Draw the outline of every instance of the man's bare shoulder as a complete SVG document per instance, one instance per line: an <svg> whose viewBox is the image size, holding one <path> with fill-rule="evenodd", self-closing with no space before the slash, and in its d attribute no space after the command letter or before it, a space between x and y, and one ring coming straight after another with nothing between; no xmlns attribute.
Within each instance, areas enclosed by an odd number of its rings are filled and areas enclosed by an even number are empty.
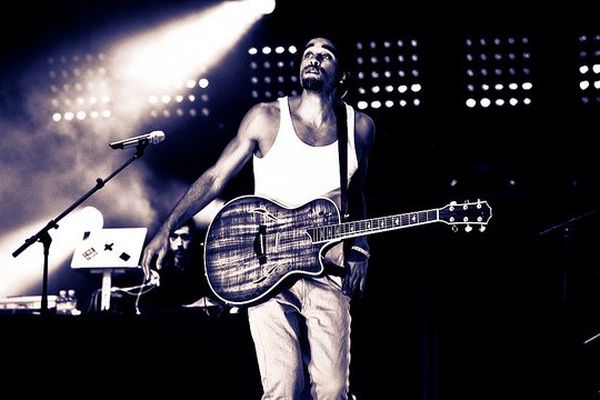
<svg viewBox="0 0 600 400"><path fill-rule="evenodd" d="M264 102L254 105L247 113L240 126L239 135L244 138L258 142L257 155L260 156L266 153L273 142L278 130L279 124L280 109L278 100L271 102Z"/></svg>
<svg viewBox="0 0 600 400"><path fill-rule="evenodd" d="M246 117L272 120L279 117L280 111L279 101L273 101L271 102L264 102L258 103L251 108L248 112Z"/></svg>
<svg viewBox="0 0 600 400"><path fill-rule="evenodd" d="M371 117L364 113L360 111L356 111L356 125L355 127L357 140L360 140L360 144L365 147L370 148L373 142L375 133L375 126L374 122Z"/></svg>

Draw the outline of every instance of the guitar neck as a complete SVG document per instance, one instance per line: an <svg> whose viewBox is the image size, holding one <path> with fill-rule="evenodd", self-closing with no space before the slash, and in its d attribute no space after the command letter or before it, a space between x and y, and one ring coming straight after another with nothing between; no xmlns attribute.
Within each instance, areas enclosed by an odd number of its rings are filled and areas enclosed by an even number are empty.
<svg viewBox="0 0 600 400"><path fill-rule="evenodd" d="M393 215L329 225L326 225L307 229L308 234L311 236L313 243L323 243L336 240L340 240L382 232L396 230L411 226L423 225L440 221L439 214L439 209L433 209Z"/></svg>

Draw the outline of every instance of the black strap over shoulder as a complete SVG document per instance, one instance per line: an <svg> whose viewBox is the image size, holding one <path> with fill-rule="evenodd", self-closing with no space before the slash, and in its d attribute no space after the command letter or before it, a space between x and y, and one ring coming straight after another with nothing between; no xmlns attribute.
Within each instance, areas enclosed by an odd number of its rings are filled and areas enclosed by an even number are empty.
<svg viewBox="0 0 600 400"><path fill-rule="evenodd" d="M349 218L348 209L347 160L347 146L348 140L347 117L346 106L343 101L339 101L335 109L338 139L338 147L340 171L341 204L341 217L342 221L346 221Z"/></svg>

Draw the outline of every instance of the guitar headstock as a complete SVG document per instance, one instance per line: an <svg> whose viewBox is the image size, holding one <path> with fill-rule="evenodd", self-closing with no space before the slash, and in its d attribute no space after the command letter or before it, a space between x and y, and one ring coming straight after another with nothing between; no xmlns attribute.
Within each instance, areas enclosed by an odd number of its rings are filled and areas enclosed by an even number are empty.
<svg viewBox="0 0 600 400"><path fill-rule="evenodd" d="M452 226L453 230L458 230L458 225L465 225L465 232L469 232L474 228L471 226L475 225L479 226L479 231L481 232L485 231L487 225L492 216L492 210L487 201L478 200L475 202L469 202L457 203L455 200L444 207L439 209L439 219L444 222Z"/></svg>

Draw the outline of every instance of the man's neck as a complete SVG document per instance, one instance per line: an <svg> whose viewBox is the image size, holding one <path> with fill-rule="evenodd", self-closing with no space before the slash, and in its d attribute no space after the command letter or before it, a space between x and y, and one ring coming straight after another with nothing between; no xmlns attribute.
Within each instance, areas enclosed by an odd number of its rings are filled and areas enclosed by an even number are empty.
<svg viewBox="0 0 600 400"><path fill-rule="evenodd" d="M298 105L295 111L298 117L304 121L309 122L318 126L327 121L331 120L335 118L333 95L320 92L312 92L305 90L301 93L299 100Z"/></svg>

